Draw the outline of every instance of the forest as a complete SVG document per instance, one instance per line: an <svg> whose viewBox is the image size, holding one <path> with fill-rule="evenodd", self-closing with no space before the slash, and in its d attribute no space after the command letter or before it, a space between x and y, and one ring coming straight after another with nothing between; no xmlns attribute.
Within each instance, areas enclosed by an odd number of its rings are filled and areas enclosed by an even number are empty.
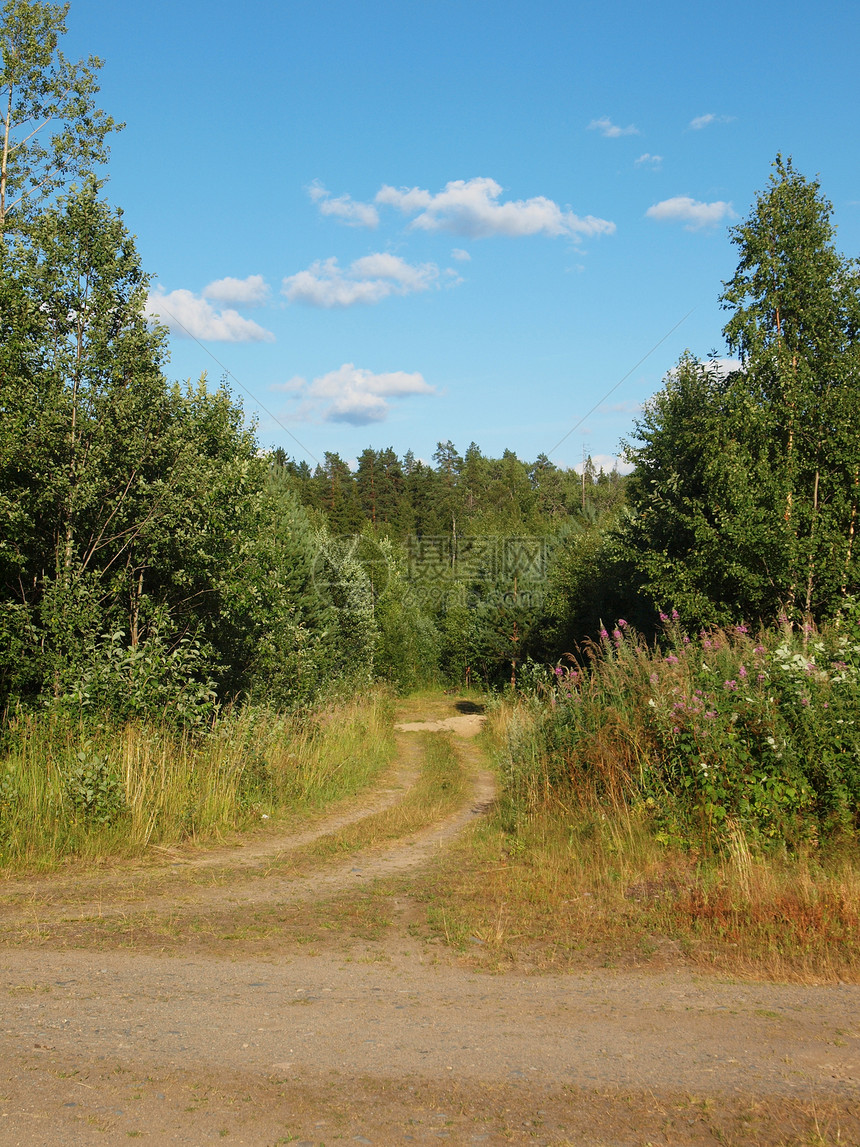
<svg viewBox="0 0 860 1147"><path fill-rule="evenodd" d="M261 440L253 419L223 381L170 379L166 334L143 311L149 280L121 211L106 195L107 142L120 125L97 106L99 60L68 61L61 52L66 6L14 0L2 8L0 239L0 856L11 861L82 850L105 825L125 841L137 800L141 842L198 833L294 798L274 745L305 733L323 707L335 705L349 728L357 698L436 687L481 689L508 713L501 763L511 830L549 800L619 801L647 816L654 838L684 849L742 829L760 847L856 839L860 801L860 617L856 534L860 478L860 267L837 250L832 208L819 185L779 155L746 218L731 229L738 269L718 292L733 365L687 352L639 415L624 446L633 474L560 468L543 455L531 461L440 441L431 460L367 447L353 468L333 451L315 466ZM202 758L229 777L215 812L189 788L162 822L132 790L135 770L169 756L189 761L185 786Z"/></svg>

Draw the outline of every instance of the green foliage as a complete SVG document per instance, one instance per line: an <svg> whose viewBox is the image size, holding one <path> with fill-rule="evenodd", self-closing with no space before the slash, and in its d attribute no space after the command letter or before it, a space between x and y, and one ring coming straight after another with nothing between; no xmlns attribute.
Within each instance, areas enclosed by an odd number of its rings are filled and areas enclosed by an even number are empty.
<svg viewBox="0 0 860 1147"><path fill-rule="evenodd" d="M124 809L124 788L121 780L105 758L93 753L90 746L87 745L76 753L64 776L66 795L75 815L87 823L98 825L108 825L114 822Z"/></svg>
<svg viewBox="0 0 860 1147"><path fill-rule="evenodd" d="M9 821L11 814L17 803L19 797L16 774L12 769L6 768L0 774L0 838L3 834L4 827Z"/></svg>
<svg viewBox="0 0 860 1147"><path fill-rule="evenodd" d="M195 725L208 719L215 701L246 695L288 708L307 703L339 681L372 681L378 633L373 589L362 564L325 535L317 537L285 471L260 455L254 431L225 388L168 386L161 371L163 337L150 329L143 311L147 281L120 216L99 200L91 185L34 221L26 242L9 240L0 288L11 305L0 313L0 364L7 382L2 391L0 538L0 701L51 696L56 703L103 708L122 719L146 715Z"/></svg>
<svg viewBox="0 0 860 1147"><path fill-rule="evenodd" d="M146 627L146 637L133 646L128 645L124 631L101 635L98 640L88 643L70 668L75 669L60 702L93 714L109 712L115 719L126 720L153 717L170 724L198 727L210 720L216 709L215 681L207 675L212 665L211 651L205 649L199 640L181 636L172 647L169 643L169 615L162 608Z"/></svg>
<svg viewBox="0 0 860 1147"><path fill-rule="evenodd" d="M349 680L355 686L372 682L378 634L374 613L374 595L372 582L359 550L362 541L358 535L334 537L322 529L316 537L315 583L333 612L334 634L330 671L333 679Z"/></svg>
<svg viewBox="0 0 860 1147"><path fill-rule="evenodd" d="M854 429L860 416L860 276L857 264L836 253L830 204L821 196L818 182L808 181L778 156L769 185L758 197L748 219L731 230L741 259L721 298L732 314L724 330L730 349L740 354L741 368L727 377L686 354L635 427L640 446L630 451L638 469L630 491L631 517L621 531L621 546L635 567L644 594L657 605L671 605L702 624L724 624L744 618L770 622L783 613L793 621L834 616L844 595L858 585L855 538L860 482L860 446Z"/></svg>
<svg viewBox="0 0 860 1147"><path fill-rule="evenodd" d="M860 645L845 625L793 635L788 629L752 637L743 626L688 636L678 621L666 617L663 646L648 646L624 620L603 633L588 665L558 666L546 672L539 699L531 702L532 718L513 725L509 746L509 786L515 806L553 799L637 805L649 811L661 839L709 844L740 822L749 838L762 844L812 842L835 833L857 833L860 804Z"/></svg>
<svg viewBox="0 0 860 1147"><path fill-rule="evenodd" d="M439 634L431 618L423 612L408 579L403 559L394 543L389 539L383 539L379 544L380 554L385 564L384 584L376 599L375 618L379 633L375 667L378 676L404 692L434 681L439 661Z"/></svg>
<svg viewBox="0 0 860 1147"><path fill-rule="evenodd" d="M510 680L525 657L550 655L579 641L601 614L588 579L574 585L559 561L554 571L519 568L503 555L537 546L544 555L559 549L580 529L602 539L623 505L625 481L617 474L598 473L589 461L583 475L556 467L543 456L530 466L507 449L500 459L486 457L473 441L462 457L453 442L439 442L432 467L417 461L409 451L401 461L392 449L362 451L354 475L338 455L329 453L312 476L307 466L282 457L279 461L314 520L326 525L321 564L331 563L336 549L356 556L372 587L378 640L374 655L377 674L402 686L426 678L438 661L443 673L457 682L479 679L495 685ZM607 598L625 582L620 569L607 579ZM382 544L390 545L389 557L380 553Z"/></svg>
<svg viewBox="0 0 860 1147"><path fill-rule="evenodd" d="M773 617L780 606L772 572L785 566L784 542L775 523L775 505L779 501L765 416L746 394L742 378L726 383L714 369L686 354L637 422L638 448L629 448L637 466L629 487L630 515L620 524L621 548L633 568L642 593L658 606L671 605L699 624L720 625L747 618Z"/></svg>
<svg viewBox="0 0 860 1147"><path fill-rule="evenodd" d="M261 823L262 819L306 810L358 792L392 760L390 700L378 691L369 691L360 699L288 716L256 705L224 709L201 731L142 720L115 723L67 709L16 713L5 723L0 758L0 865L4 867L51 867L71 856L94 857L141 854L149 844L208 838Z"/></svg>
<svg viewBox="0 0 860 1147"><path fill-rule="evenodd" d="M254 699L276 707L291 708L311 702L334 676L331 667L337 651L337 613L316 586L319 543L306 513L298 501L283 466L270 466L258 492L250 501L248 517L240 539L235 570L225 578L221 616L218 623L222 645L232 665L231 688L235 693L249 693Z"/></svg>
<svg viewBox="0 0 860 1147"><path fill-rule="evenodd" d="M6 229L20 226L40 203L76 178L84 177L107 159L106 135L122 126L95 106L94 99L99 90L95 75L103 63L93 56L74 64L67 60L57 46L65 32L69 3L58 5L32 0L7 0L0 11L0 137L3 141L0 157L0 241Z"/></svg>

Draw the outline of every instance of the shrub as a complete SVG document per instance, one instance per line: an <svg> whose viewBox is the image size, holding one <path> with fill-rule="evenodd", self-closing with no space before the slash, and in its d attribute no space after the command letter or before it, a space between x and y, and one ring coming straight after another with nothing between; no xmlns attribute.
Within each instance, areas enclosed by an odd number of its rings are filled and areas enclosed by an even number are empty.
<svg viewBox="0 0 860 1147"><path fill-rule="evenodd" d="M853 601L842 619L819 632L810 626L752 634L743 626L688 635L677 616L663 616L663 640L650 646L622 619L611 632L604 628L585 665L573 662L547 669L524 705L530 714L528 745L511 745L509 755L518 766L509 772L521 802L574 794L579 802L606 801L645 805L665 838L696 839L722 835L730 824L741 823L754 841L797 843L857 830L860 805L860 635Z"/></svg>

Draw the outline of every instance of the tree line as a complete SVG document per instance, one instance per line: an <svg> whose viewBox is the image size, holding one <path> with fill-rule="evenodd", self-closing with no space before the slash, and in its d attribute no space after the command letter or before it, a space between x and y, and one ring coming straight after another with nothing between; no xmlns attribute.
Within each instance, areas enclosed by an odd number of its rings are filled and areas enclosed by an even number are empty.
<svg viewBox="0 0 860 1147"><path fill-rule="evenodd" d="M721 295L733 368L686 354L644 410L625 449L636 465L632 476L558 468L545 455L528 464L507 449L499 459L441 441L430 462L368 447L352 468L335 452L315 467L265 449L225 385L178 384L167 379L166 335L143 314L148 280L120 210L106 201L101 174L114 121L96 106L98 59L69 63L59 51L68 5L8 0L0 21L2 162L0 166L0 705L71 706L128 717L147 713L198 725L223 703L243 698L281 708L307 704L331 689L353 688L380 677L403 689L440 673L455 681L522 682L532 664L573 656L613 618L623 616L647 634L656 632L660 613L678 610L690 626L832 617L857 590L857 514L860 480L858 357L860 294L857 263L837 253L831 207L818 186L780 157L748 218L731 231L740 263Z"/></svg>

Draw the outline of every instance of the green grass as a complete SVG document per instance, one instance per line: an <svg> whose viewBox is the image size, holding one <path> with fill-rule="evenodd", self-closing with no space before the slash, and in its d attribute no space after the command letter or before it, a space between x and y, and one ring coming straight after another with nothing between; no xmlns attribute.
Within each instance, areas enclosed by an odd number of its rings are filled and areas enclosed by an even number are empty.
<svg viewBox="0 0 860 1147"><path fill-rule="evenodd" d="M0 755L0 866L6 870L51 869L72 856L89 860L140 855L150 846L212 839L298 811L310 811L362 790L389 764L394 754L390 699L382 692L299 716L285 716L252 706L222 715L204 735L178 734L167 728L142 724L87 725L56 714L19 715L6 724Z"/></svg>

